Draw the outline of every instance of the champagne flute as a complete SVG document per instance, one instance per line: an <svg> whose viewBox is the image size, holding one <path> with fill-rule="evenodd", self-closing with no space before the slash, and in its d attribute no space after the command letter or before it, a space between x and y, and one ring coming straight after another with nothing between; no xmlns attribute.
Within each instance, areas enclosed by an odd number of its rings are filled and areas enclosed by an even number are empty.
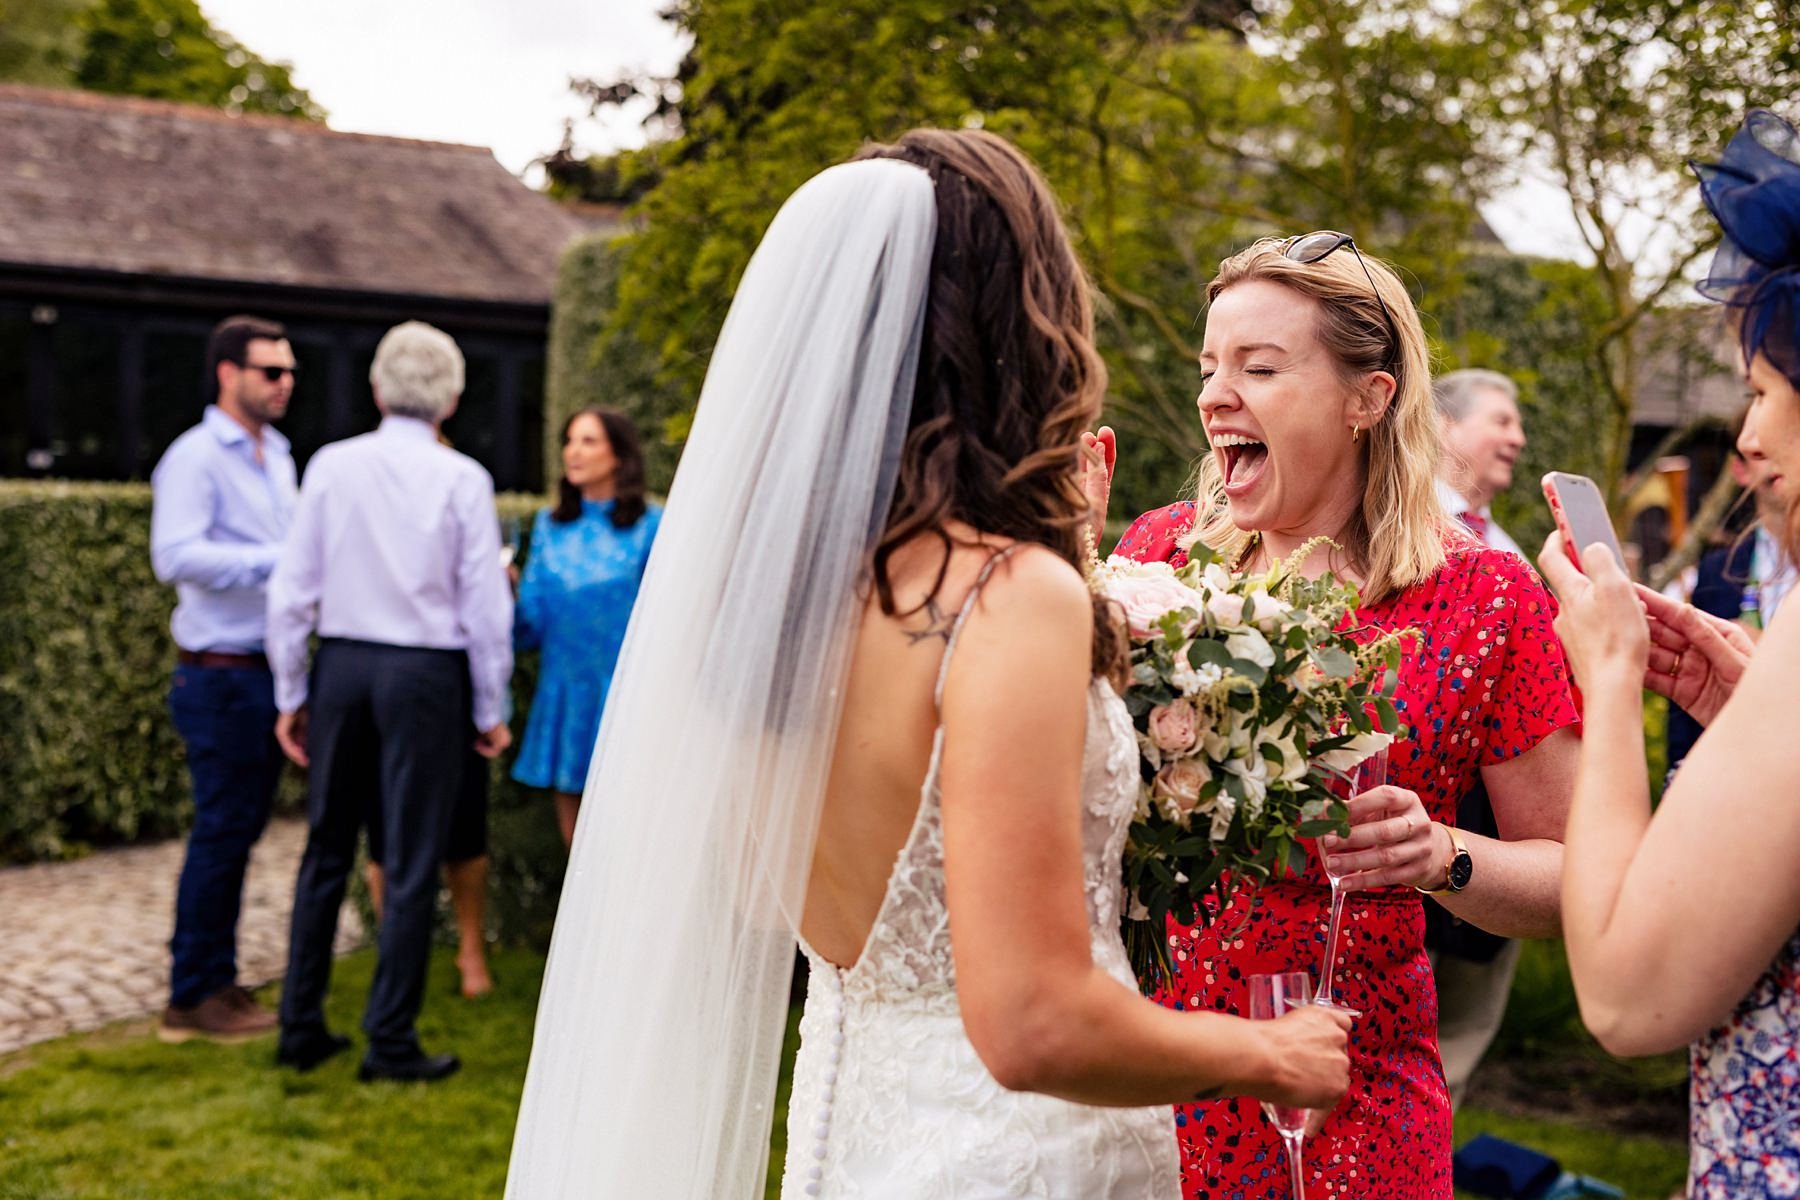
<svg viewBox="0 0 1800 1200"><path fill-rule="evenodd" d="M1269 973L1248 976L1250 1019L1255 1020L1271 1020L1312 1001L1311 978L1304 972ZM1304 1200L1302 1152L1309 1112L1307 1108L1282 1105L1264 1101L1261 1107L1285 1144L1292 1186L1292 1200Z"/></svg>
<svg viewBox="0 0 1800 1200"><path fill-rule="evenodd" d="M1321 847L1320 861L1331 888L1330 912L1316 1003L1355 1012L1337 1003L1334 987L1334 974L1341 936L1348 891L1343 882L1344 877L1331 869L1330 860ZM1331 772L1332 777L1344 785L1351 798L1387 783L1388 754L1385 748L1343 773Z"/></svg>

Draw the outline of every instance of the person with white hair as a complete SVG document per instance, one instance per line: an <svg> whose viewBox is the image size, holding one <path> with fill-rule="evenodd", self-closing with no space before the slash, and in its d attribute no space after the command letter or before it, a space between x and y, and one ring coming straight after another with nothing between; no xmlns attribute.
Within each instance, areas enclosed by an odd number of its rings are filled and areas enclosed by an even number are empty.
<svg viewBox="0 0 1800 1200"><path fill-rule="evenodd" d="M417 321L390 329L377 348L369 379L383 420L377 430L320 449L306 472L292 528L268 587L268 654L275 679L276 737L290 759L309 770L309 837L296 885L277 1060L306 1071L348 1047L348 1039L328 1031L323 1014L337 920L365 812L378 812L386 882L376 971L362 1023L369 1040L360 1079L432 1080L447 1077L461 1065L453 1054L426 1055L414 1031L427 969L436 882L470 745L490 759L511 744L502 704L511 670L512 601L503 570L492 479L483 467L440 442L439 427L454 411L464 383L464 358L448 334ZM308 688L307 640L315 631L320 639Z"/></svg>
<svg viewBox="0 0 1800 1200"><path fill-rule="evenodd" d="M1517 400L1518 388L1508 376L1492 370L1469 368L1449 372L1433 380L1433 397L1440 417L1444 449L1444 473L1438 482L1439 502L1479 540L1491 548L1524 555L1517 543L1495 522L1489 507L1493 499L1511 485L1514 469L1526 440Z"/></svg>

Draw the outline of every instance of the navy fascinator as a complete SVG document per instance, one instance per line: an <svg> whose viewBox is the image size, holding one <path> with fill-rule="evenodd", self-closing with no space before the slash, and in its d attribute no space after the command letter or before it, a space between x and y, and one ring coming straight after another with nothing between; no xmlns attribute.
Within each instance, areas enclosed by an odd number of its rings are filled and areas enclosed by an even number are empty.
<svg viewBox="0 0 1800 1200"><path fill-rule="evenodd" d="M1724 238L1698 291L1741 310L1740 342L1746 363L1760 351L1800 389L1800 137L1790 123L1768 110L1752 110L1717 163L1690 163L1698 176L1703 200L1723 229Z"/></svg>

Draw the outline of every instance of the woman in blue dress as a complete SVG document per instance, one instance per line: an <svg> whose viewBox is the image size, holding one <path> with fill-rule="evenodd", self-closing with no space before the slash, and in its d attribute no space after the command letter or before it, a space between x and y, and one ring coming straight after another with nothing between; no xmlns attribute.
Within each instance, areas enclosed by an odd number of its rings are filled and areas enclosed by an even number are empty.
<svg viewBox="0 0 1800 1200"><path fill-rule="evenodd" d="M627 416L608 410L588 407L571 415L563 430L563 470L557 506L537 513L517 597L514 636L517 649L541 649L540 677L512 777L522 784L553 791L563 841L570 844L609 685L662 512L645 501L645 466L638 432Z"/></svg>

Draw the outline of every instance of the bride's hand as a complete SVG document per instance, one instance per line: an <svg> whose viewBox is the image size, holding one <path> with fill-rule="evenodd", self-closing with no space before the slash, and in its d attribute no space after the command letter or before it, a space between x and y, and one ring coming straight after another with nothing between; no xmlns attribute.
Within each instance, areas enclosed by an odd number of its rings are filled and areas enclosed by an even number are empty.
<svg viewBox="0 0 1800 1200"><path fill-rule="evenodd" d="M1397 886L1434 887L1441 883L1444 867L1455 851L1447 833L1430 818L1416 792L1386 784L1360 794L1348 802L1350 831L1343 839L1329 835L1319 838L1320 850L1327 858L1327 867L1348 889L1361 890Z"/></svg>
<svg viewBox="0 0 1800 1200"><path fill-rule="evenodd" d="M1349 1087L1348 1036L1353 1017L1345 1010L1317 1005L1302 1005L1271 1021L1254 1023L1269 1041L1271 1077L1250 1094L1262 1101L1317 1110L1322 1115L1335 1108Z"/></svg>
<svg viewBox="0 0 1800 1200"><path fill-rule="evenodd" d="M1081 439L1081 486L1089 501L1090 526L1094 540L1095 552L1098 556L1109 505L1111 483L1116 463L1116 433L1108 426L1103 426L1095 433L1083 433Z"/></svg>

